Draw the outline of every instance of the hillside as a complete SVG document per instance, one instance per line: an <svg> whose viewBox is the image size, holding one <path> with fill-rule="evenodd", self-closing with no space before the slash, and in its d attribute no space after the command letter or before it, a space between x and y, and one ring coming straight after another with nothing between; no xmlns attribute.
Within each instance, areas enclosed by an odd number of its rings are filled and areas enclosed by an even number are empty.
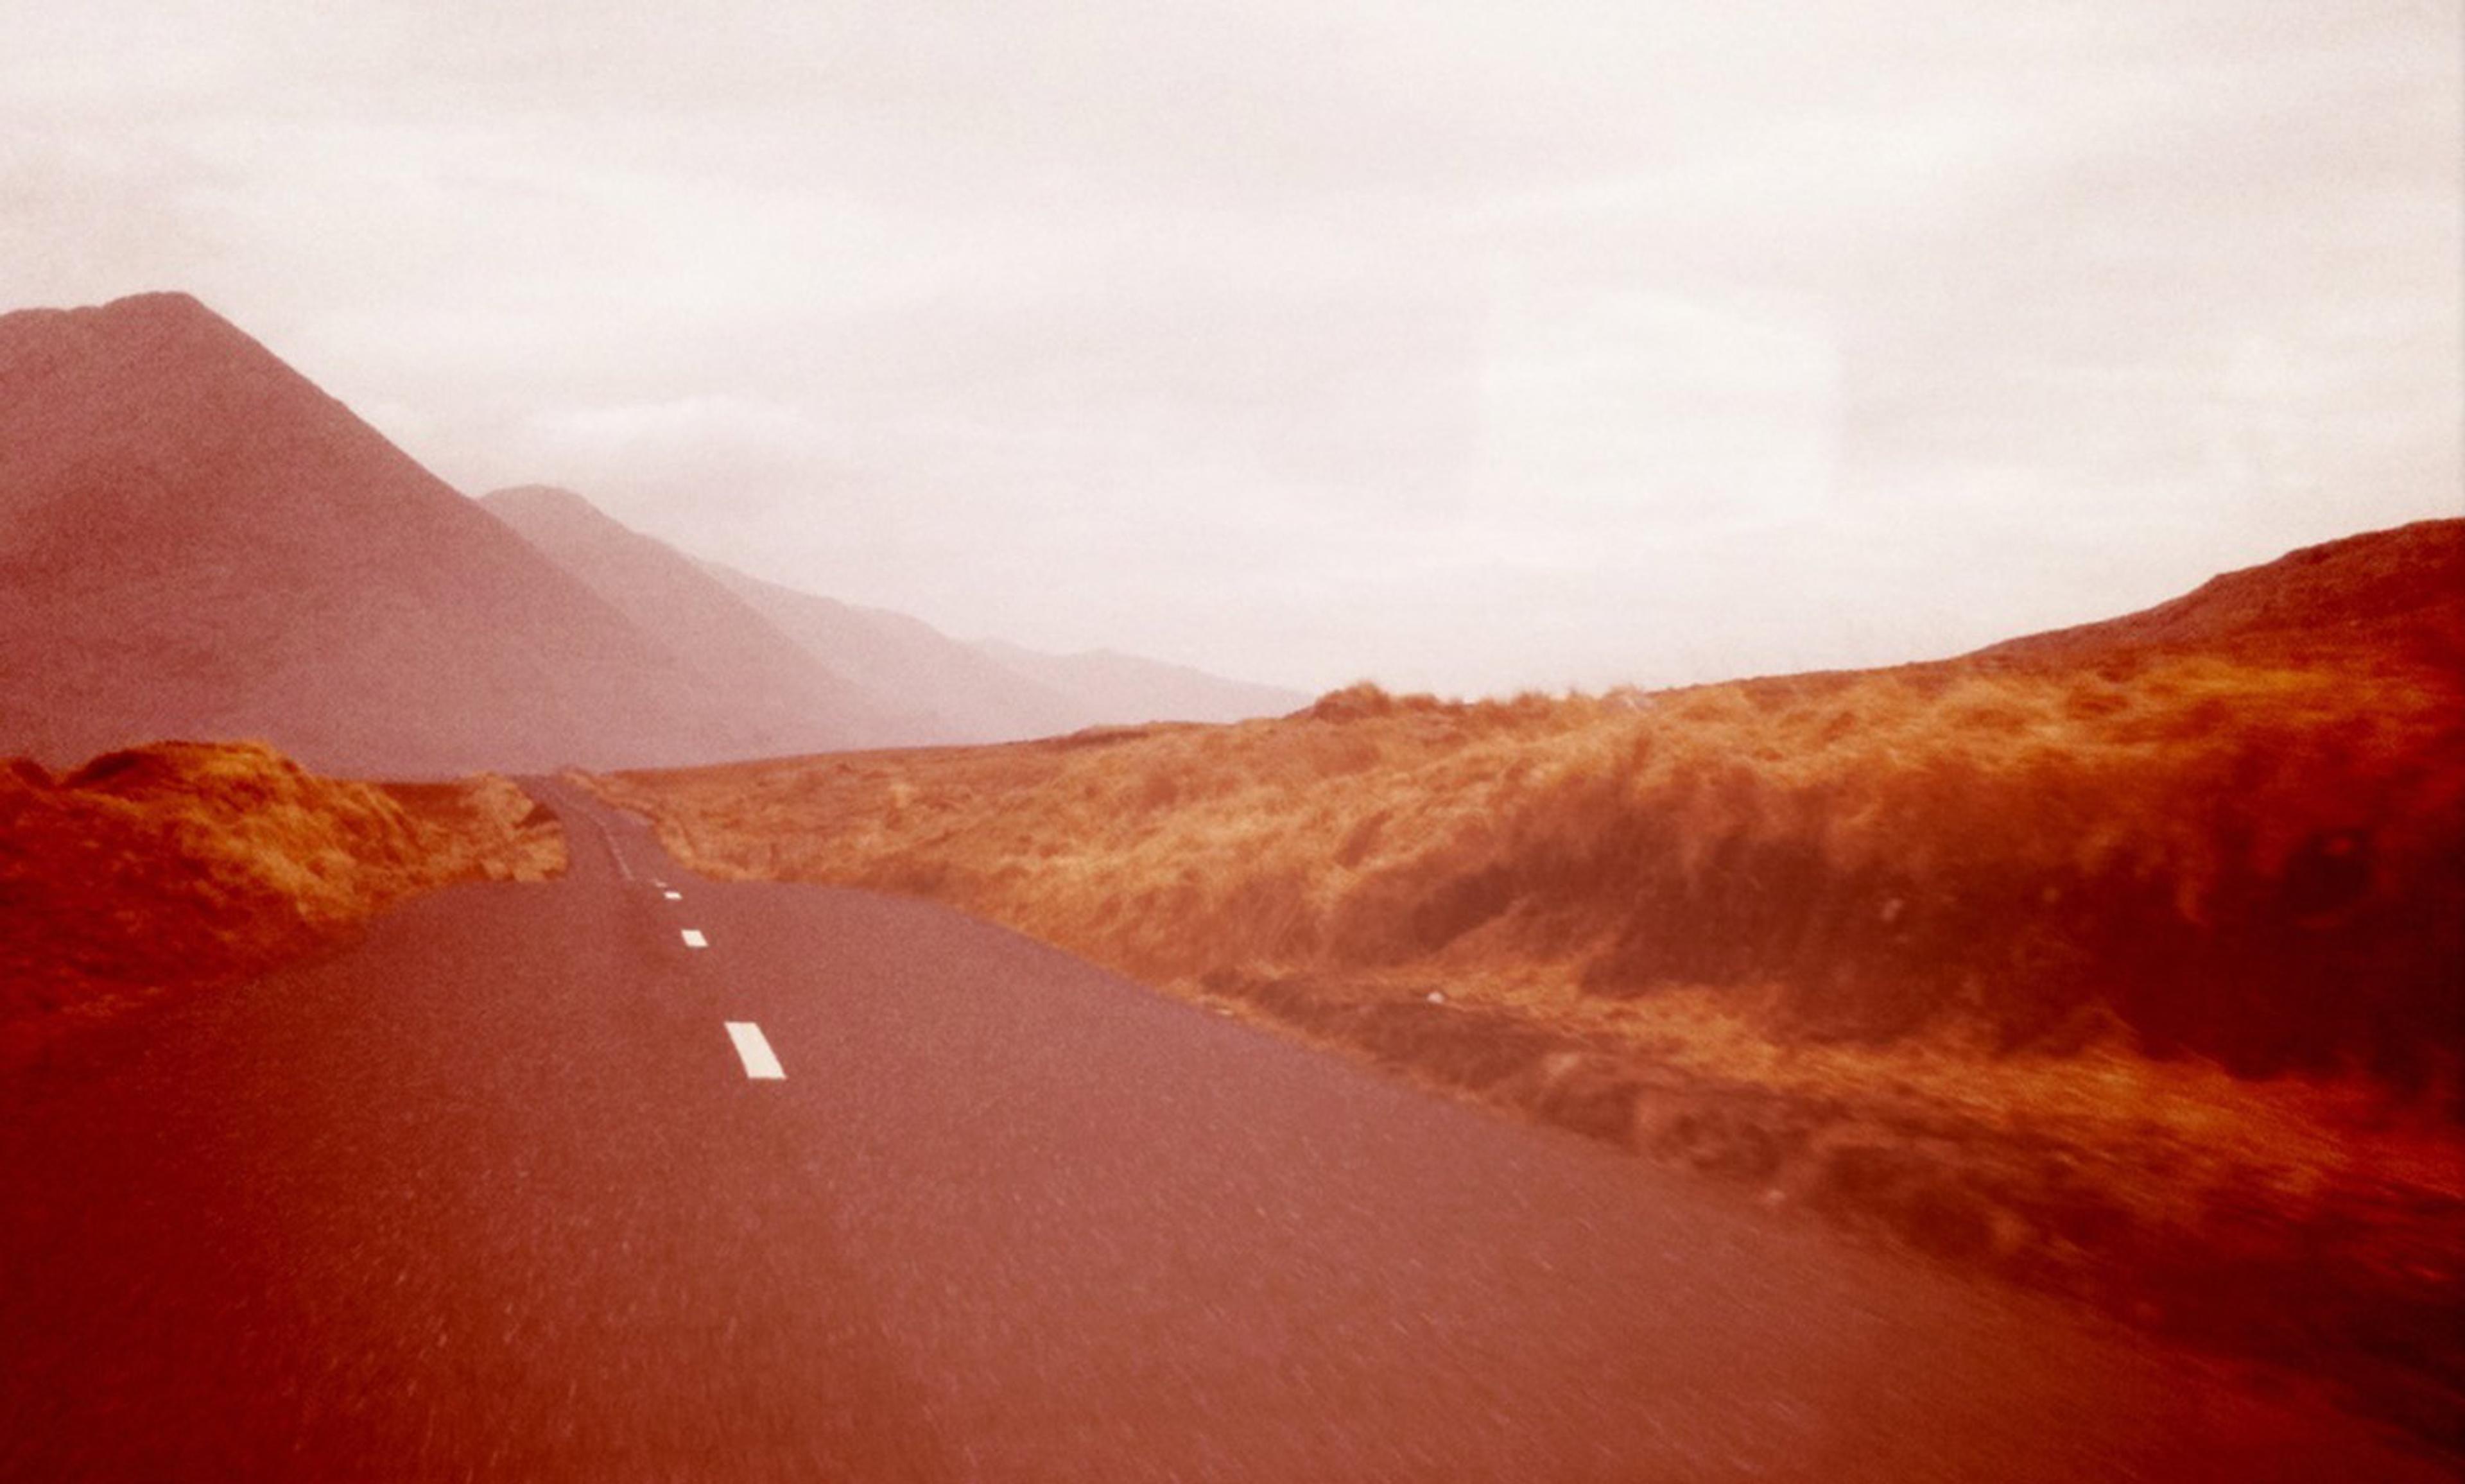
<svg viewBox="0 0 2465 1484"><path fill-rule="evenodd" d="M865 741L923 740L892 720L894 689L859 685L793 640L700 566L672 548L608 517L576 493L546 486L525 486L491 492L479 503L644 632L658 637L693 676L710 703L724 710L747 737L745 752L766 755L819 751Z"/></svg>
<svg viewBox="0 0 2465 1484"><path fill-rule="evenodd" d="M1054 735L1089 724L1090 719L1070 699L1017 674L917 619L882 609L863 608L758 579L713 563L707 571L808 653L824 660L877 695L900 697L911 708L901 744L1009 741Z"/></svg>
<svg viewBox="0 0 2465 1484"><path fill-rule="evenodd" d="M169 991L234 983L339 938L377 912L414 893L463 880L540 880L565 869L564 831L513 785L495 777L390 787L318 777L262 745L169 743L100 756L60 778L27 759L0 760L0 1065L52 1033Z"/></svg>
<svg viewBox="0 0 2465 1484"><path fill-rule="evenodd" d="M709 570L802 645L877 692L909 697L922 713L922 733L899 739L908 744L1033 740L1097 726L1168 720L1231 721L1290 713L1310 700L1303 693L1230 679L1189 667L1108 652L1055 656L998 640L961 642L910 616L799 591L712 564Z"/></svg>
<svg viewBox="0 0 2465 1484"><path fill-rule="evenodd" d="M2465 1437L2465 1144L2456 1095L2465 1062L2465 673L2446 661L2465 587L2437 581L2465 556L2465 521L2440 521L2302 551L2143 614L1930 665L1568 699L1455 705L1357 687L1279 721L1132 729L1016 746L622 775L602 790L653 815L672 850L709 874L844 883L938 897L1177 993L1369 1056L1415 1076L1678 1162L2012 1280L2081 1295L2186 1336L2325 1371L2411 1427Z"/></svg>
<svg viewBox="0 0 2465 1484"><path fill-rule="evenodd" d="M2337 543L2229 578L2149 613L1900 670L1760 679L1645 696L1453 705L1363 690L1326 697L1303 716L1226 729L1162 727L950 756L758 766L641 778L677 830L713 825L691 848L724 853L729 827L781 831L767 848L834 875L933 880L1029 905L1039 928L1147 975L1316 963L1381 969L1430 959L1556 960L1588 997L1629 999L1669 985L1753 987L1776 1026L1829 1039L1888 1039L1948 1020L1976 1025L2015 1048L2113 1018L2149 1050L2212 1055L2245 1075L2358 1064L2409 1084L2437 1083L2456 1041L2447 997L2465 941L2465 679L2439 648L2465 607L2465 585L2437 582L2465 554L2465 522L2446 521ZM763 808L775 788L865 820L816 842ZM1081 901L1052 869L1013 869L1053 856L1074 874L1121 873ZM2317 986L2349 970L2378 988L2372 997L2320 995Z"/></svg>
<svg viewBox="0 0 2465 1484"><path fill-rule="evenodd" d="M63 764L106 748L169 736L262 736L319 766L358 773L447 775L479 768L697 761L756 754L763 738L734 717L672 653L242 332L187 296L158 293L77 310L30 310L0 316L0 747Z"/></svg>
<svg viewBox="0 0 2465 1484"><path fill-rule="evenodd" d="M2465 668L2465 548L2455 521L2432 521L2307 547L2271 564L2221 575L2182 598L2118 619L2011 640L1978 652L1971 659L2104 665L2170 652L2202 651L2291 664L2321 661L2346 650L2431 668Z"/></svg>

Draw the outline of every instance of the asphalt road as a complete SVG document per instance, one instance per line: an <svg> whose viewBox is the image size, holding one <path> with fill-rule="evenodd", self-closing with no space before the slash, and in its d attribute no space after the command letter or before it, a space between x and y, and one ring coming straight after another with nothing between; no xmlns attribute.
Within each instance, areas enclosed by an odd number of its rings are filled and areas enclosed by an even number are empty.
<svg viewBox="0 0 2465 1484"><path fill-rule="evenodd" d="M0 1088L0 1478L14 1480L765 1479L1791 1480L2402 1479L2446 1475L2356 1421L2052 1305L1968 1286L1580 1140L1469 1111L1143 990L1050 948L927 904L820 888L710 884L680 872L637 825L543 786L570 824L575 867L555 885L455 888L388 915L353 948L239 989L164 1006L71 1040ZM727 1023L755 1026L785 1075L754 1079Z"/></svg>

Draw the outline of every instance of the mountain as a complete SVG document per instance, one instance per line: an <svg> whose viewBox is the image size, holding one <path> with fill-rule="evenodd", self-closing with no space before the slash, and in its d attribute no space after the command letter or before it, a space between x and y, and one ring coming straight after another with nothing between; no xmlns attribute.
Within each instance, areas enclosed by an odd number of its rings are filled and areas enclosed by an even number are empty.
<svg viewBox="0 0 2465 1484"><path fill-rule="evenodd" d="M1058 733L1097 722L1287 711L1302 698L1147 662L1105 657L1097 685L1067 661L961 645L918 621L711 570L598 513L577 495L535 487L467 500L262 345L186 294L146 294L96 307L0 315L0 749L60 764L165 737L261 738L323 771L406 776L501 769L668 765L863 745L990 741Z"/></svg>
<svg viewBox="0 0 2465 1484"><path fill-rule="evenodd" d="M768 741L677 655L472 501L454 491L264 347L187 295L152 293L91 308L0 315L0 749L66 764L111 747L165 737L264 738L322 770L401 775L582 764L636 765L753 755Z"/></svg>
<svg viewBox="0 0 2465 1484"><path fill-rule="evenodd" d="M644 631L669 644L715 702L758 735L764 754L818 751L859 742L903 739L927 724L899 690L830 665L676 549L623 525L570 491L534 484L497 491L482 498L481 506Z"/></svg>
<svg viewBox="0 0 2465 1484"><path fill-rule="evenodd" d="M573 493L544 485L492 492L480 503L646 631L669 637L703 678L746 714L776 727L811 709L818 695L824 714L851 718L857 744L900 746L994 742L1057 735L1093 725L1171 720L1228 720L1292 711L1309 699L1300 694L1226 680L1196 670L1123 655L1049 656L1004 643L966 644L905 614L855 605L766 581L716 563L700 562L609 517ZM795 745L771 745L765 753L799 751Z"/></svg>
<svg viewBox="0 0 2465 1484"><path fill-rule="evenodd" d="M1091 719L1069 698L1014 672L918 619L891 611L859 607L758 579L715 563L704 565L710 575L805 650L878 695L899 697L914 708L914 728L901 742L969 743L1017 740L1058 734L1090 724Z"/></svg>
<svg viewBox="0 0 2465 1484"><path fill-rule="evenodd" d="M2251 658L2298 659L2358 648L2454 670L2465 664L2465 519L2426 521L2302 548L2264 565L2221 574L2180 598L2121 617L2007 641L1975 653L1970 659L2076 663L2131 653L2176 653L2204 650Z"/></svg>
<svg viewBox="0 0 2465 1484"><path fill-rule="evenodd" d="M1231 721L1264 716L1281 716L1310 703L1309 695L1265 685L1227 679L1196 669L1108 651L1054 655L997 640L985 640L975 648L1010 670L1060 693L1091 718L1113 724L1150 721Z"/></svg>

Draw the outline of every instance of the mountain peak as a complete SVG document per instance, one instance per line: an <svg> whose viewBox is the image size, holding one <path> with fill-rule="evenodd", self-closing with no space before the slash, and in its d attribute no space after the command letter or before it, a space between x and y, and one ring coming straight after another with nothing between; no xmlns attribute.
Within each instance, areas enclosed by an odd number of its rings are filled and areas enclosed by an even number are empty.
<svg viewBox="0 0 2465 1484"><path fill-rule="evenodd" d="M634 534L580 494L557 485L528 484L494 490L480 497L479 504L530 538L554 530L605 540Z"/></svg>
<svg viewBox="0 0 2465 1484"><path fill-rule="evenodd" d="M128 320L166 322L205 320L229 327L229 322L189 293L178 290L156 290L126 296L107 301L97 309L96 313Z"/></svg>
<svg viewBox="0 0 2465 1484"><path fill-rule="evenodd" d="M119 374L134 377L138 367L169 356L185 367L208 358L226 359L235 355L274 360L270 353L193 296L167 290L125 297L97 306L25 309L0 315L0 381L56 375L70 367L114 365L129 368Z"/></svg>
<svg viewBox="0 0 2465 1484"><path fill-rule="evenodd" d="M675 655L255 341L189 295L166 292L83 308L24 311L0 319L0 649L28 679L0 691L0 749L65 761L164 735L262 736L319 766L402 772L550 766L572 761L675 762L756 751L764 739L681 676Z"/></svg>
<svg viewBox="0 0 2465 1484"><path fill-rule="evenodd" d="M28 326L48 321L106 319L124 321L204 318L227 324L199 299L185 291L164 290L144 292L109 300L101 304L68 308L33 307L0 314L0 326Z"/></svg>
<svg viewBox="0 0 2465 1484"><path fill-rule="evenodd" d="M535 483L502 488L489 492L480 498L483 504L550 511L570 515L609 519L591 502L576 492L560 486Z"/></svg>
<svg viewBox="0 0 2465 1484"><path fill-rule="evenodd" d="M337 498L389 498L433 477L258 342L186 292L128 296L99 306L26 310L0 317L0 512L22 521L11 533L15 558L62 556L51 547L105 542L119 554L148 563L202 537L214 510L224 521L254 521L268 528L255 536L233 526L222 533L239 540L303 537ZM160 549L142 549L150 532ZM353 477L329 477L347 467Z"/></svg>

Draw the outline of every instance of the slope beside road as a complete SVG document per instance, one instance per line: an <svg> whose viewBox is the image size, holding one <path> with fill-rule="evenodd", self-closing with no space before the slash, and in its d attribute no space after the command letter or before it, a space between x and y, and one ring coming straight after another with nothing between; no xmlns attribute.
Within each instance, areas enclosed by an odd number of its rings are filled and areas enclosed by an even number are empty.
<svg viewBox="0 0 2465 1484"><path fill-rule="evenodd" d="M711 884L679 872L640 827L557 785L532 786L568 825L572 869L553 885L460 887L411 902L345 952L62 1042L0 1096L0 1478L1700 1479L2440 1478L2444 1471L2326 1407L2035 1302L1965 1287L1565 1136L1491 1119L1173 1002L1005 931L923 903L814 887Z"/></svg>

